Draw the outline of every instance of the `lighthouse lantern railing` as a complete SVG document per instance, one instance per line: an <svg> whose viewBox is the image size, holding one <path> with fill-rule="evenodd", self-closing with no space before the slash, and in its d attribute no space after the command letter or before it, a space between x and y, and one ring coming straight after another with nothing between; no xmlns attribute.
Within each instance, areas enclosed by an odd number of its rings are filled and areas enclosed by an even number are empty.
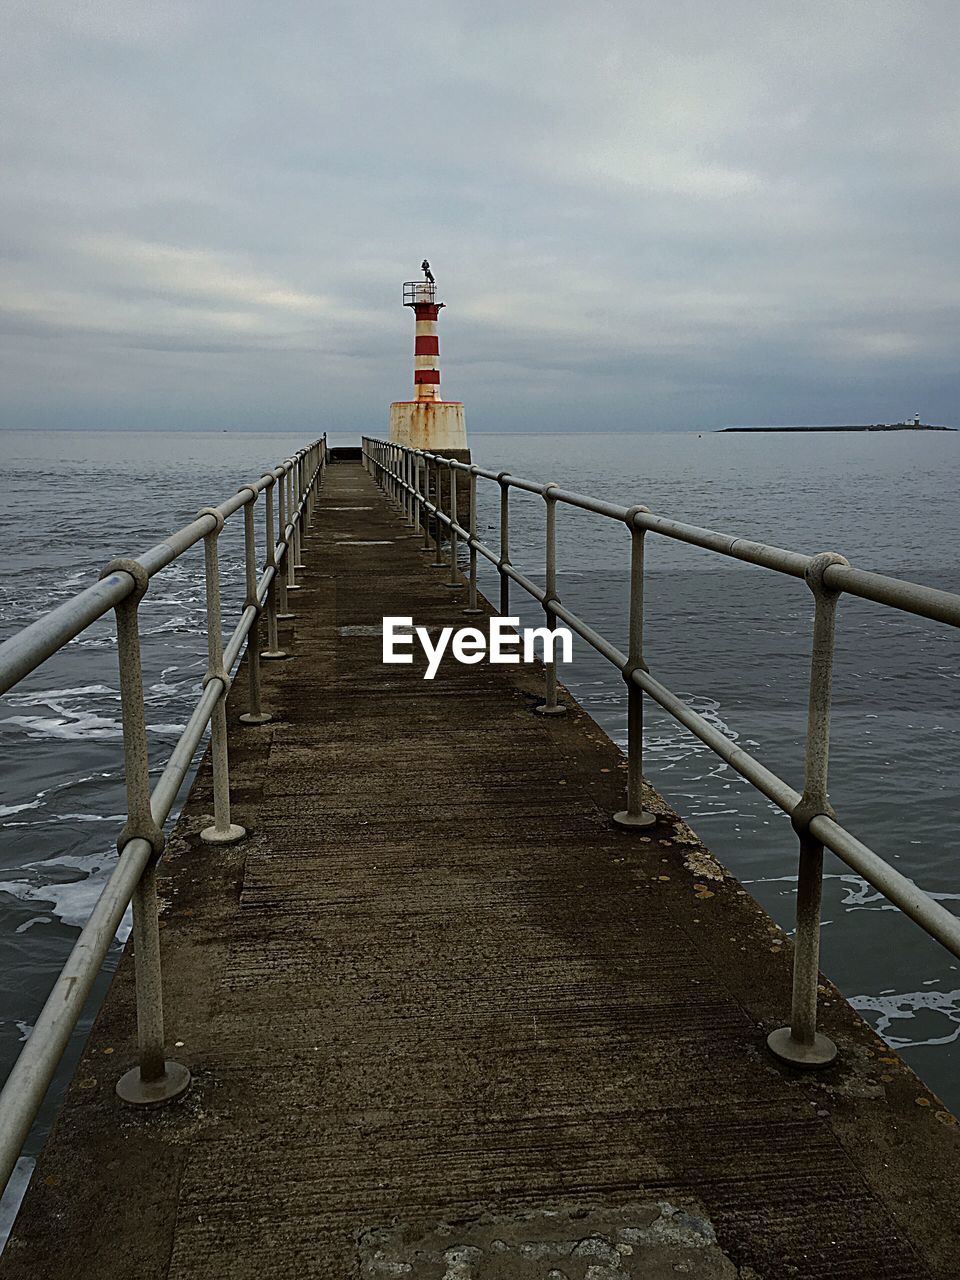
<svg viewBox="0 0 960 1280"><path fill-rule="evenodd" d="M422 280L407 282L403 283L403 306L414 306L420 304L443 306L443 303L437 303L436 298L437 288L436 283Z"/></svg>

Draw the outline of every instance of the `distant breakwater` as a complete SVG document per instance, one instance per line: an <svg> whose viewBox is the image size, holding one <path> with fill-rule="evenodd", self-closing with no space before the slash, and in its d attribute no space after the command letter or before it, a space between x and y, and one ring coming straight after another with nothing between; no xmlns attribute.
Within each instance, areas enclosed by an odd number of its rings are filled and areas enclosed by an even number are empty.
<svg viewBox="0 0 960 1280"><path fill-rule="evenodd" d="M919 431L952 432L959 429L953 427L922 424L902 424L847 425L829 426L785 426L737 427L718 429L718 433L768 433L773 432L786 433L863 432Z"/></svg>

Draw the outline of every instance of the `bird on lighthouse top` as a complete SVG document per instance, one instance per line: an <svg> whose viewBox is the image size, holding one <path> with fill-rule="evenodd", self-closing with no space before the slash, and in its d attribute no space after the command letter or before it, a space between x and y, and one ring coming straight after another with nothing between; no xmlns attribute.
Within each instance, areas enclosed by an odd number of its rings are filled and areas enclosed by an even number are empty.
<svg viewBox="0 0 960 1280"><path fill-rule="evenodd" d="M425 278L429 283L434 284L435 280L430 267L429 261L425 258L421 264L421 268L424 273Z"/></svg>

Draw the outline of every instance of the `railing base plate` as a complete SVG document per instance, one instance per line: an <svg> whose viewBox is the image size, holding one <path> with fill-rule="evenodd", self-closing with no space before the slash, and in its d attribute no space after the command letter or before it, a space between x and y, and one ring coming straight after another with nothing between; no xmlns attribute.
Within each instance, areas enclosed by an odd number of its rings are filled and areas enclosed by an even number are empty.
<svg viewBox="0 0 960 1280"><path fill-rule="evenodd" d="M225 830L219 830L214 826L207 827L200 832L200 837L204 842L214 844L228 844L235 843L244 838L247 833L245 828L239 824L231 823Z"/></svg>
<svg viewBox="0 0 960 1280"><path fill-rule="evenodd" d="M260 652L260 659L269 661L285 659L290 656L287 651L279 650L274 651L270 650Z"/></svg>
<svg viewBox="0 0 960 1280"><path fill-rule="evenodd" d="M648 828L656 823L656 815L647 811L642 811L638 814L632 814L626 810L616 812L612 816L612 821L617 825L625 829L642 828Z"/></svg>
<svg viewBox="0 0 960 1280"><path fill-rule="evenodd" d="M148 1107L161 1105L174 1099L184 1093L191 1083L191 1072L182 1064L174 1060L165 1060L164 1075L154 1080L142 1081L139 1066L132 1068L119 1079L116 1085L116 1092L121 1101L132 1106Z"/></svg>
<svg viewBox="0 0 960 1280"><path fill-rule="evenodd" d="M254 726L261 725L270 722L273 718L272 714L264 712L257 714L247 712L241 714L238 718L241 724Z"/></svg>
<svg viewBox="0 0 960 1280"><path fill-rule="evenodd" d="M820 1033L816 1033L813 1045L805 1045L793 1038L791 1028L787 1026L773 1031L767 1038L767 1046L776 1057L793 1066L812 1068L828 1066L836 1059L838 1053L837 1046L826 1036Z"/></svg>
<svg viewBox="0 0 960 1280"><path fill-rule="evenodd" d="M537 714L544 716L565 716L567 713L567 708L561 704L551 707L546 704L539 704L534 709Z"/></svg>

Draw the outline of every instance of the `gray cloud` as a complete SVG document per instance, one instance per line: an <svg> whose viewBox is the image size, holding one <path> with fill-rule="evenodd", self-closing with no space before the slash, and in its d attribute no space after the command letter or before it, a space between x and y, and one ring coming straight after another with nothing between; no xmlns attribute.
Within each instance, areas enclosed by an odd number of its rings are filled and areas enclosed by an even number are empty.
<svg viewBox="0 0 960 1280"><path fill-rule="evenodd" d="M0 426L268 427L357 429L383 426L388 402L409 393L412 320L399 306L399 285L428 253L448 304L441 326L445 393L465 400L473 428L705 427L735 422L876 421L921 409L927 421L958 419L957 341L958 23L951 2L878 0L775 7L739 0L653 4L442 4L146 3L142 0L13 0L6 7L0 143L6 179L1 196L0 345L5 394Z"/></svg>

